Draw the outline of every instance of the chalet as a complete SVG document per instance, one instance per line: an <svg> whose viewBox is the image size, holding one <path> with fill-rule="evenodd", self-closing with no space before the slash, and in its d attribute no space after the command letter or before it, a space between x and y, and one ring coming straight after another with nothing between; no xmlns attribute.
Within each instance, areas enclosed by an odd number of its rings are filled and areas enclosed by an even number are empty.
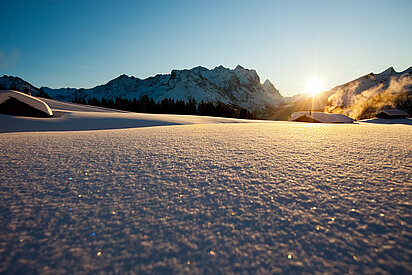
<svg viewBox="0 0 412 275"><path fill-rule="evenodd" d="M409 114L404 111L397 109L389 109L385 110L381 110L376 116L376 117L381 118L388 119L405 118L408 116L408 115Z"/></svg>
<svg viewBox="0 0 412 275"><path fill-rule="evenodd" d="M332 114L321 112L303 111L299 111L301 112L295 112L291 114L290 121L300 122L321 123L353 123L354 121L353 119L344 115L340 114Z"/></svg>
<svg viewBox="0 0 412 275"><path fill-rule="evenodd" d="M53 112L49 106L44 102L39 99L34 97L17 91L7 90L0 90L0 114L4 114L20 116L33 117L53 117Z"/></svg>

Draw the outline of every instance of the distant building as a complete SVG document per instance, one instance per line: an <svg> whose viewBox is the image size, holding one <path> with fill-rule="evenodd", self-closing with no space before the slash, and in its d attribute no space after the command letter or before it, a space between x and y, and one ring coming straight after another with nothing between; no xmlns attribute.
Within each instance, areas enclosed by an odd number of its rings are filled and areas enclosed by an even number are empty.
<svg viewBox="0 0 412 275"><path fill-rule="evenodd" d="M4 114L20 116L33 117L52 117L53 113L50 107L44 102L34 97L17 91L7 90L0 90L0 114Z"/></svg>
<svg viewBox="0 0 412 275"><path fill-rule="evenodd" d="M382 110L375 116L379 118L390 119L401 118L405 118L409 115L406 112L398 109L388 109L386 110Z"/></svg>
<svg viewBox="0 0 412 275"><path fill-rule="evenodd" d="M321 112L300 111L302 112L295 112L291 114L290 122L291 121L300 122L321 123L353 123L355 120L351 118L341 114L332 114Z"/></svg>

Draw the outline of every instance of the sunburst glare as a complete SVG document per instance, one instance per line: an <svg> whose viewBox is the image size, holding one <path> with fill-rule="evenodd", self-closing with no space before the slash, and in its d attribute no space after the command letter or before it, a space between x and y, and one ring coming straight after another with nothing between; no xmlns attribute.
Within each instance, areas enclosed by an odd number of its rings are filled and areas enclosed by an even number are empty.
<svg viewBox="0 0 412 275"><path fill-rule="evenodd" d="M322 79L315 77L313 77L308 80L305 87L305 91L304 92L313 96L314 96L323 91L324 90L323 81Z"/></svg>

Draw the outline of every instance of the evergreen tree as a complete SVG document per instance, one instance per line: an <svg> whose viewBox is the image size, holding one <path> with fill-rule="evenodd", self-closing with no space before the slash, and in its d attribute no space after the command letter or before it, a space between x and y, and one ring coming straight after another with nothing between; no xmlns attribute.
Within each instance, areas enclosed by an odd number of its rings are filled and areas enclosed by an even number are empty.
<svg viewBox="0 0 412 275"><path fill-rule="evenodd" d="M82 104L86 104L134 112L151 113L178 114L200 115L211 116L256 119L256 115L245 108L241 108L233 107L222 102L215 102L217 103L201 101L199 104L193 99L189 99L188 103L183 100L175 100L171 98L162 99L160 102L156 102L146 94L137 99L125 99L117 96L114 101L103 98L100 100L94 97L90 98L86 101L85 97L80 98L76 96L73 102Z"/></svg>

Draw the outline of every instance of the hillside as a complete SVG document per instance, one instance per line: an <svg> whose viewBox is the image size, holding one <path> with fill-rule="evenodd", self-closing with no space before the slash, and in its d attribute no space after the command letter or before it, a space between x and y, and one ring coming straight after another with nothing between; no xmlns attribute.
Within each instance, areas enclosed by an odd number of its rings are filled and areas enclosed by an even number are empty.
<svg viewBox="0 0 412 275"><path fill-rule="evenodd" d="M372 117L381 109L390 108L399 108L404 110L411 114L412 110L411 95L412 97L412 67L401 72L397 72L391 67L381 73L377 74L371 73L352 81L336 87L323 94L328 97L325 111L335 113L341 113L349 116L355 119L360 119Z"/></svg>

